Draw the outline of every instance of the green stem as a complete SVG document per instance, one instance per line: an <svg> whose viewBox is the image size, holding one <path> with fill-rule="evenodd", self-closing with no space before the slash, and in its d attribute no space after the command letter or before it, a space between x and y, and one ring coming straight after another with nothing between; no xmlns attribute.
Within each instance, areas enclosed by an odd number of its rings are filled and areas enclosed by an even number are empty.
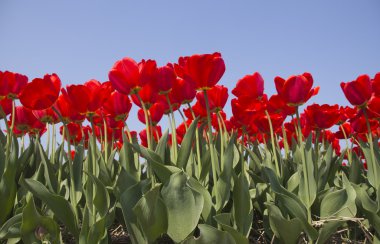
<svg viewBox="0 0 380 244"><path fill-rule="evenodd" d="M152 149L151 135L150 130L149 118L147 109L144 102L143 101L141 97L137 92L136 95L138 99L139 100L143 110L145 118L145 122L146 128L147 138L148 148L151 149Z"/></svg>
<svg viewBox="0 0 380 244"><path fill-rule="evenodd" d="M285 160L289 159L288 158L289 152L289 147L287 139L287 137L284 125L282 125L283 140L285 153Z"/></svg>
<svg viewBox="0 0 380 244"><path fill-rule="evenodd" d="M367 128L368 132L368 142L370 147L371 157L373 165L373 169L374 168L378 165L377 164L376 158L374 152L374 147L372 135L372 131L371 129L369 120L368 115L366 109L363 109L363 113L365 117L366 121ZM377 179L378 179L377 170L373 170L374 172L374 178ZM376 188L376 190L378 186L379 187L378 185L374 187Z"/></svg>
<svg viewBox="0 0 380 244"><path fill-rule="evenodd" d="M198 177L200 177L202 168L202 165L200 151L199 133L198 125L196 128L196 135L195 133L196 139L196 151L197 155L198 169ZM187 104L192 115L194 121L196 119L194 111L193 111L191 106L189 102L188 104Z"/></svg>
<svg viewBox="0 0 380 244"><path fill-rule="evenodd" d="M281 177L279 164L278 161L276 149L276 146L274 138L274 133L272 124L270 116L267 110L265 110L265 113L267 117L270 129L271 142L272 146L272 150L274 155L275 163L277 174L280 178Z"/></svg>
<svg viewBox="0 0 380 244"><path fill-rule="evenodd" d="M210 151L211 158L211 162L213 178L213 184L215 185L217 181L217 163L214 152L214 144L212 130L211 118L211 114L209 104L208 96L206 90L203 90L203 92L205 100L207 113L208 131L208 139Z"/></svg>
<svg viewBox="0 0 380 244"><path fill-rule="evenodd" d="M108 135L107 126L105 118L103 118L104 134L104 148L105 158L105 162L108 162Z"/></svg>
<svg viewBox="0 0 380 244"><path fill-rule="evenodd" d="M352 162L352 155L351 150L349 146L349 143L347 135L343 126L343 124L340 125L340 126L345 139L347 151L347 155L350 166Z"/></svg>
<svg viewBox="0 0 380 244"><path fill-rule="evenodd" d="M174 162L177 162L177 145L176 131L176 127L174 115L172 105L169 98L168 94L165 94L166 99L169 106L170 112L170 114L168 115L170 122L172 133L172 145L174 157Z"/></svg>

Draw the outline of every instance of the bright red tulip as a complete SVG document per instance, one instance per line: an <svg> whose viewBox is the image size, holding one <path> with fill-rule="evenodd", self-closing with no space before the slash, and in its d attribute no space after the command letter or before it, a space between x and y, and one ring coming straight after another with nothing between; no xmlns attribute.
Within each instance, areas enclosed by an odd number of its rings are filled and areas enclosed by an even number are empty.
<svg viewBox="0 0 380 244"><path fill-rule="evenodd" d="M245 104L245 103L249 103L254 100L260 99L263 95L264 91L264 81L261 75L257 72L256 72L252 75L247 75L242 78L237 82L236 87L232 90L232 94L233 94L237 97L238 97L240 103Z"/></svg>
<svg viewBox="0 0 380 244"><path fill-rule="evenodd" d="M149 111L148 114L149 114L152 125L156 125L160 121L163 116L164 112L164 105L161 103L155 103L147 110ZM140 121L141 122L145 124L146 123L143 109L139 109L138 114L138 118Z"/></svg>
<svg viewBox="0 0 380 244"><path fill-rule="evenodd" d="M345 83L343 82L341 83L341 87L346 97L351 104L355 106L361 107L365 107L367 102L368 102L371 97L372 93L372 86L370 78L368 75L360 75L356 80L349 82Z"/></svg>
<svg viewBox="0 0 380 244"><path fill-rule="evenodd" d="M159 126L151 126L150 128L149 126L150 134L157 143L158 141L162 135L161 127ZM146 129L143 129L139 134L141 140L141 144L145 147L147 147L148 146L147 141L147 136Z"/></svg>
<svg viewBox="0 0 380 244"><path fill-rule="evenodd" d="M156 86L159 93L164 94L169 93L173 86L176 81L176 75L174 71L173 65L169 63L166 66L160 67L157 69L157 75Z"/></svg>
<svg viewBox="0 0 380 244"><path fill-rule="evenodd" d="M284 101L278 94L274 94L269 98L267 106L269 112L274 113L281 113L285 116L292 115L296 113L295 109L296 108L292 106L288 106Z"/></svg>
<svg viewBox="0 0 380 244"><path fill-rule="evenodd" d="M132 93L137 92L143 85L140 81L140 77L139 67L137 63L133 59L126 57L116 62L109 73L109 79L116 90L124 94L128 95Z"/></svg>
<svg viewBox="0 0 380 244"><path fill-rule="evenodd" d="M158 100L159 96L157 88L153 83L148 83L142 87L143 88L138 91L138 94L141 98L144 104L146 109L148 109ZM141 108L142 108L142 106L136 94L132 94L131 98L134 103Z"/></svg>
<svg viewBox="0 0 380 244"><path fill-rule="evenodd" d="M195 84L191 82L189 82L184 79L177 77L178 78L174 81L172 89L169 94L169 97L172 104L176 104L177 103L178 105L182 104L191 103L195 97L196 93Z"/></svg>
<svg viewBox="0 0 380 244"><path fill-rule="evenodd" d="M41 110L34 110L32 111L34 115L37 119L43 123L47 123L54 124L59 122L58 116L57 115L53 110L52 108L47 108L49 109Z"/></svg>
<svg viewBox="0 0 380 244"><path fill-rule="evenodd" d="M376 96L372 96L370 100L368 102L367 106L368 112L370 117L374 119L379 119L380 117L380 97Z"/></svg>
<svg viewBox="0 0 380 244"><path fill-rule="evenodd" d="M327 129L338 123L340 118L339 110L339 106L337 105L329 106L331 105L325 104L321 105L317 104L314 104L309 106L304 110L309 127L310 126L314 129Z"/></svg>
<svg viewBox="0 0 380 244"><path fill-rule="evenodd" d="M139 80L139 84L133 93L135 93L141 88L145 85L149 83L155 84L157 79L157 65L155 60L144 60L144 59L138 64L139 70L139 75L140 73Z"/></svg>
<svg viewBox="0 0 380 244"><path fill-rule="evenodd" d="M12 100L7 98L5 98L0 100L0 118L3 118L10 114L12 111Z"/></svg>
<svg viewBox="0 0 380 244"><path fill-rule="evenodd" d="M54 106L59 112L61 114L63 121L61 122L67 122L65 123L73 122L80 123L85 119L85 115L79 113L77 110L75 105L71 104L70 100L67 93L65 89L62 89L62 93L58 98Z"/></svg>
<svg viewBox="0 0 380 244"><path fill-rule="evenodd" d="M81 125L80 125L76 123L70 123L66 125L69 133L69 135L65 134L65 138L64 138L66 141L68 136L70 140L70 143L75 144L79 143L82 139L83 137ZM60 129L60 134L63 135L64 126L61 126Z"/></svg>
<svg viewBox="0 0 380 244"><path fill-rule="evenodd" d="M128 96L117 91L115 91L111 93L111 94L108 98L103 105L103 108L106 115L112 117L116 120L125 120L128 116L129 113L132 106L132 105Z"/></svg>
<svg viewBox="0 0 380 244"><path fill-rule="evenodd" d="M286 80L280 77L275 77L275 83L277 91L287 105L292 106L299 106L307 102L312 96L316 95L319 91L319 87L312 88L313 84L313 79L310 73L305 73L302 75L291 76Z"/></svg>
<svg viewBox="0 0 380 244"><path fill-rule="evenodd" d="M12 72L6 71L4 72L0 71L0 100L3 96L8 98L13 99L17 98L22 89L25 87L28 81L28 77L27 76Z"/></svg>
<svg viewBox="0 0 380 244"><path fill-rule="evenodd" d="M33 131L39 131L43 130L46 126L37 119L34 115L31 110L23 106L17 106L15 109L14 121L14 125L16 129L23 132L23 134ZM9 122L12 121L12 114Z"/></svg>
<svg viewBox="0 0 380 244"><path fill-rule="evenodd" d="M228 97L228 90L225 86L219 85L217 85L206 91L208 97L209 107L211 111L219 111L223 109L227 101ZM198 92L196 96L201 105L206 109L205 97L203 91L202 92Z"/></svg>
<svg viewBox="0 0 380 244"><path fill-rule="evenodd" d="M182 67L183 73L183 77L188 76L195 85L196 89L201 90L205 90L209 89L215 85L216 85L223 75L225 71L225 64L222 58L220 53L215 53L211 54L206 54L198 55L198 54L187 57L180 58L179 65L183 65Z"/></svg>
<svg viewBox="0 0 380 244"><path fill-rule="evenodd" d="M59 78L56 74L49 75L47 74L42 79L40 78L33 79L32 83L28 83L21 92L19 96L20 102L26 107L33 110L41 110L46 109L52 106L56 101L59 95L61 87L61 82Z"/></svg>
<svg viewBox="0 0 380 244"><path fill-rule="evenodd" d="M380 72L378 73L377 73L372 81L372 89L375 95L376 96L380 97Z"/></svg>

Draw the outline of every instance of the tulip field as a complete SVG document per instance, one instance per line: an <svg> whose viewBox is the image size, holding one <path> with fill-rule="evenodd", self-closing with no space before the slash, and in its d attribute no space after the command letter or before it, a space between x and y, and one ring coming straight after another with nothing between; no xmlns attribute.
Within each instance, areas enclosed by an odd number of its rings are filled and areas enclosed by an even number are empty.
<svg viewBox="0 0 380 244"><path fill-rule="evenodd" d="M15 72L0 70L0 239L0 243L184 243L189 244L228 243L380 243L380 153L379 146L380 126L380 72L374 76L360 75L331 88L344 94L351 106L341 106L337 104L307 104L310 98L318 95L319 87L314 86L312 74L306 72L283 78L278 76L274 78L277 94L265 94L263 77L257 72L245 76L238 80L230 92L226 87L218 84L226 69L221 53L181 56L177 62L158 67L155 60L136 61L128 57L116 61L109 71L109 81L90 80L81 84L63 86L58 75L54 73L30 80L27 76ZM136 132L129 118L132 106L137 107L137 118L146 128ZM230 96L232 112L223 110ZM117 232L124 237L123 241L116 241Z"/></svg>

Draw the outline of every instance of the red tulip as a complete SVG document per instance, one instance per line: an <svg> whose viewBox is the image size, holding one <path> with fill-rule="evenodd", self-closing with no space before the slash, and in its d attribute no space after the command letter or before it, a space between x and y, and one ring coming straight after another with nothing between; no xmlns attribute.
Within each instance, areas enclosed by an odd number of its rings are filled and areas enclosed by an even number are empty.
<svg viewBox="0 0 380 244"><path fill-rule="evenodd" d="M176 75L174 71L173 65L169 63L165 66L161 67L157 69L157 78L156 85L157 89L161 94L165 94L169 92L172 89L173 85L176 81Z"/></svg>
<svg viewBox="0 0 380 244"><path fill-rule="evenodd" d="M339 126L339 130L336 132L335 133L336 138L341 139L345 139L347 137L348 139L351 135L352 131L351 126L349 122L346 122L344 123Z"/></svg>
<svg viewBox="0 0 380 244"><path fill-rule="evenodd" d="M162 135L161 128L160 126L153 126L149 127L150 136L151 135L152 135L155 141L158 142ZM141 144L145 147L147 147L147 136L146 129L143 129L139 134L141 140Z"/></svg>
<svg viewBox="0 0 380 244"><path fill-rule="evenodd" d="M0 100L2 96L3 97L6 97L12 99L13 99L17 98L22 89L25 87L28 81L28 77L20 74L7 71L3 72L0 71Z"/></svg>
<svg viewBox="0 0 380 244"><path fill-rule="evenodd" d="M80 125L76 123L71 123L67 124L69 135L65 134L65 138L64 138L66 141L68 136L70 140L70 143L75 144L79 143L82 139L83 137L81 125ZM63 132L64 126L61 126L60 129L60 134L63 135Z"/></svg>
<svg viewBox="0 0 380 244"><path fill-rule="evenodd" d="M132 93L136 92L144 85L140 83L139 71L139 67L137 63L132 59L127 57L116 62L109 73L109 79L116 90L124 94L128 95Z"/></svg>
<svg viewBox="0 0 380 244"><path fill-rule="evenodd" d="M365 107L367 102L368 102L371 97L372 93L372 86L370 78L368 75L360 75L356 80L349 82L345 83L343 82L341 83L341 87L346 97L351 104L355 106L361 107Z"/></svg>
<svg viewBox="0 0 380 244"><path fill-rule="evenodd" d="M278 94L272 95L268 101L267 107L268 105L268 111L272 113L281 113L285 116L292 115L296 113L295 109L296 108L292 106L288 106L281 97Z"/></svg>
<svg viewBox="0 0 380 244"><path fill-rule="evenodd" d="M163 116L164 112L164 108L163 104L159 103L154 103L148 110L148 114L149 114L152 125L156 125L161 119ZM145 124L146 123L144 113L145 112L141 109L139 109L138 114L138 118L141 122Z"/></svg>
<svg viewBox="0 0 380 244"><path fill-rule="evenodd" d="M372 96L372 97L368 102L368 103L367 107L369 115L371 118L378 119L380 118L380 97L376 96Z"/></svg>
<svg viewBox="0 0 380 244"><path fill-rule="evenodd" d="M65 123L74 122L79 123L83 121L85 119L85 115L81 115L77 110L75 105L71 104L70 100L67 93L65 89L62 89L62 93L58 98L54 106L60 113L63 119L62 123L63 122L67 122Z"/></svg>
<svg viewBox="0 0 380 244"><path fill-rule="evenodd" d="M313 79L310 73L304 73L303 75L291 76L286 80L280 77L275 77L275 83L277 91L287 105L292 106L299 106L307 102L312 96L316 95L319 91L319 87L312 88L313 84Z"/></svg>
<svg viewBox="0 0 380 244"><path fill-rule="evenodd" d="M380 97L380 72L378 73L377 73L372 81L372 88L375 95Z"/></svg>
<svg viewBox="0 0 380 244"><path fill-rule="evenodd" d="M220 80L223 75L225 71L225 64L222 58L220 53L212 53L214 54L193 55L189 57L180 58L179 65L183 65L182 70L183 68L183 77L188 76L195 85L196 89L205 90L209 89L215 85Z"/></svg>
<svg viewBox="0 0 380 244"><path fill-rule="evenodd" d="M145 61L144 59L138 64L139 70L139 75L140 73L139 80L139 84L133 93L136 93L140 88L149 83L153 83L152 84L156 83L157 77L157 66L156 61L150 59Z"/></svg>
<svg viewBox="0 0 380 244"><path fill-rule="evenodd" d="M138 91L138 94L141 98L144 104L146 109L148 109L156 102L159 97L159 95L157 89L153 83L148 83L142 87L143 88ZM131 97L133 102L138 106L141 108L142 108L142 106L137 96L138 95L133 94Z"/></svg>
<svg viewBox="0 0 380 244"><path fill-rule="evenodd" d="M211 111L219 111L223 109L227 101L228 97L228 90L225 86L217 85L206 91L208 97L209 107ZM201 105L206 109L205 97L203 92L198 92L196 96Z"/></svg>
<svg viewBox="0 0 380 244"><path fill-rule="evenodd" d="M41 110L46 109L52 106L56 101L58 97L61 87L61 82L59 78L56 74L49 75L47 74L42 79L40 78L33 79L33 81L27 84L21 92L19 96L20 102L26 107L33 110Z"/></svg>
<svg viewBox="0 0 380 244"><path fill-rule="evenodd" d="M31 131L39 131L43 130L46 126L37 119L34 115L31 110L23 106L17 106L15 109L14 121L14 125L16 129L23 132L24 134ZM12 114L10 120L11 122L12 120Z"/></svg>
<svg viewBox="0 0 380 244"><path fill-rule="evenodd" d="M129 113L132 106L132 105L128 96L117 91L113 91L103 105L104 111L105 112L107 116L111 116L112 117L116 120L125 120Z"/></svg>
<svg viewBox="0 0 380 244"><path fill-rule="evenodd" d="M196 93L195 84L191 82L185 81L187 80L180 78L178 78L174 81L172 89L169 94L169 97L172 104L182 104L191 103L196 95Z"/></svg>
<svg viewBox="0 0 380 244"><path fill-rule="evenodd" d="M52 108L47 108L49 109L41 110L34 110L32 111L34 115L37 119L43 123L47 123L54 124L59 122L58 116L57 115L53 110Z"/></svg>
<svg viewBox="0 0 380 244"><path fill-rule="evenodd" d="M254 100L260 99L263 95L264 91L264 81L261 75L257 72L256 72L252 75L247 75L242 78L237 82L236 87L232 90L232 94L233 94L237 97L238 97L240 103L245 104L245 103L249 103Z"/></svg>
<svg viewBox="0 0 380 244"><path fill-rule="evenodd" d="M321 105L317 104L315 104L308 106L305 110L306 119L307 121L309 126L314 129L327 129L338 123L338 122L340 118L339 110L339 106L335 105L331 106L326 104Z"/></svg>
<svg viewBox="0 0 380 244"><path fill-rule="evenodd" d="M7 98L5 98L0 100L0 118L3 118L10 114L12 111L12 100Z"/></svg>

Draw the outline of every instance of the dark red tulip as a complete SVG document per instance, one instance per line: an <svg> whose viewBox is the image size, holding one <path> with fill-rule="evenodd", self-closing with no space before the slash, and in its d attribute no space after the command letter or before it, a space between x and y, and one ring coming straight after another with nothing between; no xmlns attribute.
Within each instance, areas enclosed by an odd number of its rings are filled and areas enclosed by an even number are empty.
<svg viewBox="0 0 380 244"><path fill-rule="evenodd" d="M314 104L307 107L304 112L305 113L307 122L309 126L314 129L327 129L338 123L338 122L340 118L339 110L339 106L337 105L329 106L331 105L325 104L321 105L317 104Z"/></svg>
<svg viewBox="0 0 380 244"><path fill-rule="evenodd" d="M19 96L20 102L26 107L33 110L41 110L46 109L52 106L56 101L59 95L61 87L61 82L59 78L56 74L49 75L47 74L42 79L40 78L33 79L33 81L27 84L21 92Z"/></svg>
<svg viewBox="0 0 380 244"><path fill-rule="evenodd" d="M104 111L107 116L111 116L112 117L116 120L125 120L128 116L129 113L132 106L132 105L128 96L117 91L115 91L111 93L111 94L108 98L103 105Z"/></svg>
<svg viewBox="0 0 380 244"><path fill-rule="evenodd" d="M47 108L49 109L41 110L34 110L32 111L34 115L37 119L43 123L47 123L54 124L59 122L58 116L57 115L53 110L52 108Z"/></svg>
<svg viewBox="0 0 380 244"><path fill-rule="evenodd" d="M109 73L109 79L116 90L124 94L128 95L137 91L144 85L140 81L139 67L137 63L133 59L126 57L116 62L111 69Z"/></svg>
<svg viewBox="0 0 380 244"><path fill-rule="evenodd" d="M346 122L344 123L339 126L339 129L336 133L335 131L335 136L339 139L345 139L350 137L352 132L351 126L349 122Z"/></svg>
<svg viewBox="0 0 380 244"><path fill-rule="evenodd" d="M135 93L141 88L145 85L149 83L153 83L152 84L156 83L157 77L157 65L155 60L144 60L144 59L138 64L139 70L139 75L140 73L139 80L139 84L133 93Z"/></svg>
<svg viewBox="0 0 380 244"><path fill-rule="evenodd" d="M368 102L367 106L368 112L370 117L374 119L379 119L380 117L380 97L374 96L372 96L370 100Z"/></svg>
<svg viewBox="0 0 380 244"><path fill-rule="evenodd" d="M368 102L371 97L372 93L372 86L370 77L367 75L360 75L356 80L349 82L345 83L343 82L341 83L341 87L346 97L351 104L355 106L361 107L365 107L367 102Z"/></svg>
<svg viewBox="0 0 380 244"><path fill-rule="evenodd" d="M211 111L219 111L223 109L227 101L228 97L228 89L224 86L221 85L217 85L206 91L208 97L209 107ZM205 97L203 92L198 92L196 96L201 105L206 109Z"/></svg>
<svg viewBox="0 0 380 244"><path fill-rule="evenodd" d="M150 134L157 143L158 141L162 135L161 127L159 126L151 126L150 128L149 126ZM147 141L147 136L146 129L143 129L139 134L141 140L141 144L145 147L147 147L148 146Z"/></svg>
<svg viewBox="0 0 380 244"><path fill-rule="evenodd" d="M153 83L148 83L141 89L138 92L138 94L141 98L144 104L146 109L148 109L158 100L159 96L157 89ZM133 102L138 106L141 108L142 108L142 106L136 94L133 94L131 97Z"/></svg>
<svg viewBox="0 0 380 244"><path fill-rule="evenodd" d="M245 104L245 103L249 103L254 100L260 99L263 95L264 91L264 81L261 75L257 72L255 72L255 73L251 75L247 75L242 78L237 82L236 87L232 90L232 94L233 94L237 97L238 97L240 103Z"/></svg>
<svg viewBox="0 0 380 244"><path fill-rule="evenodd" d="M285 116L292 115L296 113L295 109L296 108L292 106L288 106L284 101L278 94L274 94L269 98L267 106L269 112L274 113L281 113Z"/></svg>
<svg viewBox="0 0 380 244"><path fill-rule="evenodd" d="M75 144L79 143L82 139L83 137L81 125L80 125L76 123L71 123L67 124L69 135L65 134L65 138L64 138L66 141L68 136L70 139L70 143ZM60 134L63 135L64 126L61 126L60 129Z"/></svg>
<svg viewBox="0 0 380 244"><path fill-rule="evenodd" d="M214 53L212 54L204 54L200 55L198 54L187 57L182 58L182 60L179 60L179 65L183 65L182 69L183 71L183 78L187 76L192 80L195 84L196 89L201 90L205 90L209 89L215 85L216 85L223 75L225 71L225 64L222 58L220 53Z"/></svg>
<svg viewBox="0 0 380 244"><path fill-rule="evenodd" d="M276 88L278 93L287 105L292 106L299 106L307 102L312 96L316 95L319 91L319 87L312 88L313 84L313 79L310 73L305 73L302 75L291 76L286 80L280 77L275 77L275 82Z"/></svg>
<svg viewBox="0 0 380 244"><path fill-rule="evenodd" d="M12 72L6 71L4 72L0 71L0 98L2 97L6 97L12 99L13 99L17 98L22 89L25 87L28 81L28 77L27 76Z"/></svg>

